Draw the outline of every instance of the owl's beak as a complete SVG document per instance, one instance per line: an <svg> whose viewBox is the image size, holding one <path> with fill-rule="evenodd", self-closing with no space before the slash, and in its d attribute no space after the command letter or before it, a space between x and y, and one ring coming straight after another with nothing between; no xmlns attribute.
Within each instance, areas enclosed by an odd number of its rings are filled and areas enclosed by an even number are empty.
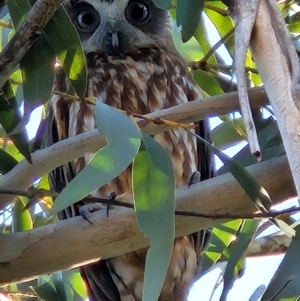
<svg viewBox="0 0 300 301"><path fill-rule="evenodd" d="M120 41L120 33L118 32L110 32L106 34L106 42L108 53L109 54L113 54L111 55L118 54L120 51L120 46L121 48Z"/></svg>
<svg viewBox="0 0 300 301"><path fill-rule="evenodd" d="M118 33L112 33L111 42L111 44L114 50L117 51L119 50L119 40Z"/></svg>

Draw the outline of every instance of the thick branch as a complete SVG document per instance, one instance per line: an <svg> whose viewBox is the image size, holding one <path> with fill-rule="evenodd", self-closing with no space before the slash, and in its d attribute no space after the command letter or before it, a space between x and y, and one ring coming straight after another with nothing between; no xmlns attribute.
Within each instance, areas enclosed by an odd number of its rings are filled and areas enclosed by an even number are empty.
<svg viewBox="0 0 300 301"><path fill-rule="evenodd" d="M258 11L257 18L255 22L251 39L251 44L252 52L269 98L275 114L283 141L292 172L294 181L297 188L298 194L300 194L300 157L299 153L300 145L300 104L299 93L300 89L299 82L299 60L291 40L290 35L278 7L274 0L269 0L265 1L260 1Z"/></svg>
<svg viewBox="0 0 300 301"><path fill-rule="evenodd" d="M116 256L147 246L148 242L138 228L135 217L135 213L129 208L118 207L111 210L109 218L106 217L106 210L99 211L92 214L91 219L92 225L79 216L71 219L61 221L26 232L10 234L0 234L0 285L18 281L23 281L41 274L53 272L59 270L68 269L83 262ZM246 194L236 181L229 173L191 186L191 189L185 188L177 190L177 210L191 210L199 212L222 213L230 212L240 214L255 212L255 207ZM246 169L255 176L266 189L275 203L296 195L286 157L282 156L278 158L257 164ZM216 220L193 217L176 216L176 235L180 236L221 223L228 220Z"/></svg>
<svg viewBox="0 0 300 301"><path fill-rule="evenodd" d="M31 185L36 178L43 175L59 166L64 164L69 161L73 160L87 153L93 153L106 144L104 137L99 134L98 130L94 130L63 141L61 141L50 147L36 152L32 156L33 165L24 160L8 173L3 176L0 180L0 189L24 189ZM167 119L180 122L191 122L200 120L210 116L224 114L239 108L238 97L236 91L218 96L194 101L147 115L148 116ZM268 103L264 90L260 87L249 90L252 107L259 107ZM139 120L138 124L143 131L149 134L154 134L166 130L166 127L151 123L148 123L144 120ZM15 198L11 195L0 195L0 210L4 208L9 203Z"/></svg>
<svg viewBox="0 0 300 301"><path fill-rule="evenodd" d="M35 41L42 33L43 30L63 0L38 0L28 14L26 19L17 31L16 33L4 49L0 55L0 71L1 75L0 80L0 88L2 87L27 52Z"/></svg>

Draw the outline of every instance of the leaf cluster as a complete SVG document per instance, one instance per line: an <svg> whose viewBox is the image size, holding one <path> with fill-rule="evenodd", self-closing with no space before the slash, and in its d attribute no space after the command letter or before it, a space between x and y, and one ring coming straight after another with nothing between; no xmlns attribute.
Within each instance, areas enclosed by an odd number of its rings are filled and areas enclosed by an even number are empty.
<svg viewBox="0 0 300 301"><path fill-rule="evenodd" d="M133 164L133 200L140 228L150 239L151 244L147 258L143 300L157 300L169 262L174 236L175 181L173 169L169 156L152 138L141 132L132 118L103 104L96 100L96 122L98 130L106 137L107 146L98 150L85 168L57 197L53 207L51 196L17 197L14 206L9 205L0 213L1 233L22 232L54 222L56 213L86 196L99 187L110 181L124 171L129 164ZM12 73L0 92L0 172L2 176L16 168L21 160L30 160L34 141L29 141L26 125L36 107L47 108L47 102L51 96L55 70L55 63L59 63L67 74L80 100L84 100L87 76L85 57L79 37L64 9L60 6L39 37L19 63L19 67ZM234 24L223 1L153 0L157 6L169 10L173 20L173 39L177 49L186 60L192 76L207 98L237 90L234 75ZM249 150L243 119L239 111L212 117L211 145L203 141L223 162L216 174L232 173L259 210L267 212L273 204L268 195L255 178L245 171L244 167L257 162ZM256 235L268 222L255 219L244 220L239 219L214 227L210 245L205 253L199 278L222 262L228 262L223 274L223 288L220 300L225 300L229 291L245 269L245 250ZM14 296L19 292L27 292L29 285L35 294L44 300L81 300L87 298L78 271L64 271L48 276L43 276L28 284L15 284L5 288L7 294ZM297 254L299 234L296 228L296 233L282 263L261 300L297 300L299 295ZM275 116L270 105L252 111L262 151L262 160L266 160L285 154ZM35 3L30 0L8 0L7 4L0 9L0 46L3 50L19 28ZM294 44L298 51L299 13L296 1L281 1L280 8L286 23L294 37ZM249 88L261 86L262 80L258 73L250 51L248 51L245 67ZM271 221L278 228L288 232L295 220L291 215ZM36 189L50 190L46 175L31 184ZM235 154L232 160L222 153L234 149ZM36 140L40 138L37 133Z"/></svg>

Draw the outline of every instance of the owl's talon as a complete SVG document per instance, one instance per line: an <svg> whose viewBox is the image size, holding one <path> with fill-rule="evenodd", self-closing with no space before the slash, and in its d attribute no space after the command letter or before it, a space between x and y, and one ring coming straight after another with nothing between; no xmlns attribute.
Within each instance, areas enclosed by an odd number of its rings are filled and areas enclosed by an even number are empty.
<svg viewBox="0 0 300 301"><path fill-rule="evenodd" d="M198 171L194 171L190 177L187 184L189 189L190 187L190 186L196 183L200 182L201 178L201 173Z"/></svg>
<svg viewBox="0 0 300 301"><path fill-rule="evenodd" d="M112 192L108 199L112 201L114 201L116 199L117 195L115 192ZM109 217L109 211L111 207L111 204L108 203L106 208L108 209L106 209L107 213L107 217Z"/></svg>
<svg viewBox="0 0 300 301"><path fill-rule="evenodd" d="M87 221L91 224L93 224L93 223L90 219L92 213L99 210L103 208L103 205L102 205L98 203L94 203L90 204L84 205L79 208L79 214Z"/></svg>

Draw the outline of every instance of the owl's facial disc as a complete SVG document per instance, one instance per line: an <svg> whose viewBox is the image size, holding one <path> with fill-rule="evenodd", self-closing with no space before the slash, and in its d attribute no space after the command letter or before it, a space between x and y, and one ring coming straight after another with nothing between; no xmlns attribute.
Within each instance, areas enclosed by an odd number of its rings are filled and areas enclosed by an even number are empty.
<svg viewBox="0 0 300 301"><path fill-rule="evenodd" d="M120 56L150 45L154 45L156 41L165 37L167 31L166 28L168 21L168 13L156 7L151 0L68 0L65 5L77 29L82 41L85 52L99 52L114 56Z"/></svg>

